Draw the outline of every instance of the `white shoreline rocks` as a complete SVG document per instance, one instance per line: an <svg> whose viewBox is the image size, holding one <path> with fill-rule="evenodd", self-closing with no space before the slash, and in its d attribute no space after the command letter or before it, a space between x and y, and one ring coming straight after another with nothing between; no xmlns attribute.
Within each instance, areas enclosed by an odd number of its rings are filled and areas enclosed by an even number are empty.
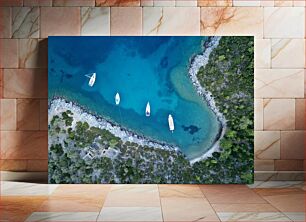
<svg viewBox="0 0 306 222"><path fill-rule="evenodd" d="M114 135L118 137L124 142L133 142L139 144L137 145L152 147L160 149L169 150L174 150L181 153L181 151L178 147L157 141L151 139L137 134L128 130L101 117L97 117L73 102L67 101L63 98L54 98L50 101L49 106L48 112L49 124L53 117L53 116L57 115L62 112L69 110L73 113L73 120L72 127L74 127L77 121L86 122L91 126L96 127L103 129L106 129ZM191 165L192 164L199 161L211 156L213 152L219 151L219 144L220 140L224 135L226 127L226 121L222 113L218 109L215 104L214 98L211 93L203 88L197 78L197 74L200 68L204 66L205 67L208 62L210 53L218 46L221 37L211 37L207 43L206 41L207 46L202 54L199 54L194 57L189 68L189 76L199 95L203 98L204 102L207 102L211 109L217 117L221 125L222 130L219 136L209 150L199 157L190 160Z"/></svg>
<svg viewBox="0 0 306 222"><path fill-rule="evenodd" d="M54 116L66 111L69 110L73 113L73 118L72 127L74 128L77 122L79 121L88 123L90 127L97 127L101 129L105 129L117 137L118 137L124 142L138 143L138 145L152 147L160 149L180 151L179 148L168 144L156 141L146 137L140 136L128 130L105 119L100 117L96 117L95 115L91 114L87 111L78 105L71 102L67 101L63 98L55 98L50 101L48 112L49 124L53 117Z"/></svg>
<svg viewBox="0 0 306 222"><path fill-rule="evenodd" d="M215 114L221 125L221 132L219 136L214 143L211 148L202 155L189 161L192 164L199 161L208 158L206 157L211 157L213 152L220 151L220 147L219 144L225 133L226 129L226 120L222 113L220 112L216 106L212 93L202 87L197 77L197 74L200 68L206 66L209 60L209 57L211 53L218 45L221 38L222 37L210 37L206 47L205 48L203 53L195 56L192 60L189 70L189 76L198 94L203 98L204 102L207 102L210 108Z"/></svg>

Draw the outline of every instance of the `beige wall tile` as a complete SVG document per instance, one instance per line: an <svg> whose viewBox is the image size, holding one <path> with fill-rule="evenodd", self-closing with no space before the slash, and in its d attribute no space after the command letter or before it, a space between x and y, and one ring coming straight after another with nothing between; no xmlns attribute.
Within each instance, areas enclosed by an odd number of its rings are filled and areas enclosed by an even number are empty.
<svg viewBox="0 0 306 222"><path fill-rule="evenodd" d="M41 38L47 38L48 36L59 35L67 36L72 35L72 36L76 35L80 35L80 8L76 7L42 7L41 10Z"/></svg>
<svg viewBox="0 0 306 222"><path fill-rule="evenodd" d="M306 98L306 69L304 69L304 98ZM306 58L305 59L306 61Z"/></svg>
<svg viewBox="0 0 306 222"><path fill-rule="evenodd" d="M198 0L198 6L202 6L206 7L211 6L217 6L222 7L231 6L233 5L232 0Z"/></svg>
<svg viewBox="0 0 306 222"><path fill-rule="evenodd" d="M140 0L96 0L96 6L126 6L124 7L129 6L140 6Z"/></svg>
<svg viewBox="0 0 306 222"><path fill-rule="evenodd" d="M160 7L169 6L167 7L175 6L175 1L177 0L153 0L153 3L154 7Z"/></svg>
<svg viewBox="0 0 306 222"><path fill-rule="evenodd" d="M233 5L234 7L245 6L255 6L259 7L261 5L261 1L259 0L233 0Z"/></svg>
<svg viewBox="0 0 306 222"><path fill-rule="evenodd" d="M47 82L48 77L47 76L47 69L4 69L4 97L7 98L47 98L47 91L48 87Z"/></svg>
<svg viewBox="0 0 306 222"><path fill-rule="evenodd" d="M303 39L272 39L272 67L281 68L304 68L305 56L305 40Z"/></svg>
<svg viewBox="0 0 306 222"><path fill-rule="evenodd" d="M267 38L304 38L305 24L305 9L298 7L265 7L264 10L264 37Z"/></svg>
<svg viewBox="0 0 306 222"><path fill-rule="evenodd" d="M27 171L36 172L44 172L48 171L48 161L47 159L45 160L27 160Z"/></svg>
<svg viewBox="0 0 306 222"><path fill-rule="evenodd" d="M253 35L258 38L261 38L263 35L263 9L259 7L201 7L201 34L204 35Z"/></svg>
<svg viewBox="0 0 306 222"><path fill-rule="evenodd" d="M0 39L0 68L18 68L18 40L14 39Z"/></svg>
<svg viewBox="0 0 306 222"><path fill-rule="evenodd" d="M295 129L300 130L301 130L305 129L305 99L296 99L295 102Z"/></svg>
<svg viewBox="0 0 306 222"><path fill-rule="evenodd" d="M0 128L2 130L16 130L16 100L14 99L1 99L0 102L0 124L1 127Z"/></svg>
<svg viewBox="0 0 306 222"><path fill-rule="evenodd" d="M288 7L293 6L293 0L274 0L274 6L277 7L285 7L290 6Z"/></svg>
<svg viewBox="0 0 306 222"><path fill-rule="evenodd" d="M23 0L1 0L0 3L0 7L15 6L22 6L23 4Z"/></svg>
<svg viewBox="0 0 306 222"><path fill-rule="evenodd" d="M256 69L255 86L255 97L260 98L303 98L304 94L304 87L303 83L304 77L304 69Z"/></svg>
<svg viewBox="0 0 306 222"><path fill-rule="evenodd" d="M265 6L266 7L270 6L274 6L274 0L261 0L261 6Z"/></svg>
<svg viewBox="0 0 306 222"><path fill-rule="evenodd" d="M270 68L271 66L271 40L269 39L256 39L255 37L255 53L254 51L255 57L255 68Z"/></svg>
<svg viewBox="0 0 306 222"><path fill-rule="evenodd" d="M11 36L11 8L9 7L1 7L0 10L0 38L10 38Z"/></svg>
<svg viewBox="0 0 306 222"><path fill-rule="evenodd" d="M196 7L197 5L197 0L176 0L176 6L191 7Z"/></svg>
<svg viewBox="0 0 306 222"><path fill-rule="evenodd" d="M305 136L305 132L303 131L282 131L281 134L281 159L304 159L304 154L305 142L304 140Z"/></svg>
<svg viewBox="0 0 306 222"><path fill-rule="evenodd" d="M262 159L267 160L276 159L280 159L280 132L278 131L255 131L254 134L254 145L255 159Z"/></svg>
<svg viewBox="0 0 306 222"><path fill-rule="evenodd" d="M196 7L176 7L143 7L143 34L146 35L200 35L200 9Z"/></svg>
<svg viewBox="0 0 306 222"><path fill-rule="evenodd" d="M264 130L287 130L294 129L295 127L295 100L293 99L264 99Z"/></svg>
<svg viewBox="0 0 306 222"><path fill-rule="evenodd" d="M303 160L275 160L275 170L278 171L303 171L304 169L303 164Z"/></svg>
<svg viewBox="0 0 306 222"><path fill-rule="evenodd" d="M5 160L0 160L0 170L5 171L19 171L23 172L27 170L27 161L25 160L12 160L9 159Z"/></svg>
<svg viewBox="0 0 306 222"><path fill-rule="evenodd" d="M100 35L110 35L110 8L108 7L82 7L81 10L81 35L91 35L95 36Z"/></svg>
<svg viewBox="0 0 306 222"><path fill-rule="evenodd" d="M254 102L255 102L254 107L254 126L255 130L263 130L263 99L255 99Z"/></svg>
<svg viewBox="0 0 306 222"><path fill-rule="evenodd" d="M47 132L23 131L1 131L1 154L2 158L7 159L48 159Z"/></svg>
<svg viewBox="0 0 306 222"><path fill-rule="evenodd" d="M48 58L48 50L47 39L40 40L38 39L19 39L19 68L47 68Z"/></svg>
<svg viewBox="0 0 306 222"><path fill-rule="evenodd" d="M0 99L3 98L3 69L0 69Z"/></svg>
<svg viewBox="0 0 306 222"><path fill-rule="evenodd" d="M141 6L153 6L153 4L154 0L141 0Z"/></svg>
<svg viewBox="0 0 306 222"><path fill-rule="evenodd" d="M24 6L52 6L52 0L23 0L24 2Z"/></svg>
<svg viewBox="0 0 306 222"><path fill-rule="evenodd" d="M306 2L303 0L293 0L293 5L297 7L305 7L306 6Z"/></svg>
<svg viewBox="0 0 306 222"><path fill-rule="evenodd" d="M111 35L141 35L142 33L142 8L140 7L112 7L111 10Z"/></svg>
<svg viewBox="0 0 306 222"><path fill-rule="evenodd" d="M35 99L18 99L17 102L17 130L39 130L39 121L40 117L39 116L40 108L40 104L39 100Z"/></svg>
<svg viewBox="0 0 306 222"><path fill-rule="evenodd" d="M15 38L38 38L39 36L39 30L40 12L38 7L13 7L12 10L12 37Z"/></svg>
<svg viewBox="0 0 306 222"><path fill-rule="evenodd" d="M53 0L53 6L95 6L95 0Z"/></svg>
<svg viewBox="0 0 306 222"><path fill-rule="evenodd" d="M40 100L40 116L39 114L40 119L39 123L40 127L39 126L40 130L48 130L48 100L46 99L42 99L44 100Z"/></svg>
<svg viewBox="0 0 306 222"><path fill-rule="evenodd" d="M254 170L257 171L273 171L274 169L274 160L254 160Z"/></svg>

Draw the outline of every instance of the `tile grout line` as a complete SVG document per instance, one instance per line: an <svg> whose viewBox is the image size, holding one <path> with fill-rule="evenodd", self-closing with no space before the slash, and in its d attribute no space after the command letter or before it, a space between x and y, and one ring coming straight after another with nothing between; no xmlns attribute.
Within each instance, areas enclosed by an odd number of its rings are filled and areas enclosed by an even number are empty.
<svg viewBox="0 0 306 222"><path fill-rule="evenodd" d="M163 213L162 206L160 193L159 184L157 184L158 193L160 205L160 208L161 212L162 220L164 222L164 218Z"/></svg>
<svg viewBox="0 0 306 222"><path fill-rule="evenodd" d="M212 204L207 197L206 197L199 184L197 185L201 192L204 198L206 199L210 206L213 210L215 213L215 214L219 220L221 222L222 222L222 221L218 214L212 205Z"/></svg>

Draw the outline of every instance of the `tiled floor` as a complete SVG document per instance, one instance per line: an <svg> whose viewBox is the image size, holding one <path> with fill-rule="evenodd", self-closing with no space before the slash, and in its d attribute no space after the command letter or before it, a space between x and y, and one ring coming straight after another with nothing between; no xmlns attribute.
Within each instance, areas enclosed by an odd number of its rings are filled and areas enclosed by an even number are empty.
<svg viewBox="0 0 306 222"><path fill-rule="evenodd" d="M265 183L257 182L252 186L240 185L52 185L1 181L0 221L170 221L176 222L181 221L253 221L305 221L305 188L301 182L269 182Z"/></svg>

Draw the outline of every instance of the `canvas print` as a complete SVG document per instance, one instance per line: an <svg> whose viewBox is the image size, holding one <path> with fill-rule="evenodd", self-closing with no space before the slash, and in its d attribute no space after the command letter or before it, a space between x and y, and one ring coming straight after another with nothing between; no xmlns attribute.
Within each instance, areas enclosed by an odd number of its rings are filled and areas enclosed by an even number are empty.
<svg viewBox="0 0 306 222"><path fill-rule="evenodd" d="M49 183L126 183L141 184L145 183L206 184L244 184L253 182L254 74L253 62L254 58L254 38L249 36L219 37L192 36L155 36L149 37L139 36L113 37L49 37L48 42L49 51L48 56L48 119Z"/></svg>

